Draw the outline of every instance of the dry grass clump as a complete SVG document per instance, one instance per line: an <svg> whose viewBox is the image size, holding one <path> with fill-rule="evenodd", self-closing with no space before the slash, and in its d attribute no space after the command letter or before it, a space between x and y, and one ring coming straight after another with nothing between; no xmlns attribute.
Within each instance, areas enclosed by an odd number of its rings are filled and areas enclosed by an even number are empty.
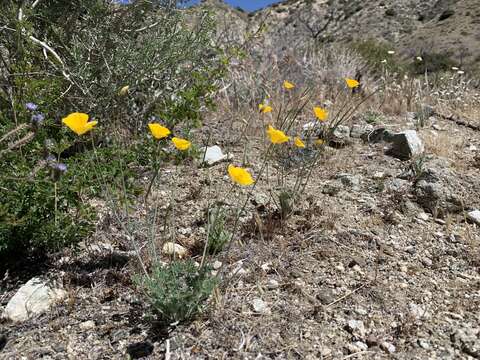
<svg viewBox="0 0 480 360"><path fill-rule="evenodd" d="M461 157L459 152L464 148L465 144L465 139L454 136L449 132L426 131L421 135L425 143L426 151L439 157L447 158L451 160L457 160Z"/></svg>

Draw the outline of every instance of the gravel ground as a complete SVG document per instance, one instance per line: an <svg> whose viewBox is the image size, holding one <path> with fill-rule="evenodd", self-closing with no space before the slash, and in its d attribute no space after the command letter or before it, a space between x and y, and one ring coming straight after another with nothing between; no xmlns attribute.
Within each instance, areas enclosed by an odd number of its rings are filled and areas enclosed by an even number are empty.
<svg viewBox="0 0 480 360"><path fill-rule="evenodd" d="M149 309L131 281L135 259L118 223L106 212L95 236L76 253L67 251L45 266L38 266L22 272L13 269L6 273L1 284L0 306L4 306L22 283L39 274L62 282L68 293L68 299L44 314L20 324L0 322L0 359L123 359L127 358L168 359L480 359L480 234L477 225L466 222L462 212L437 218L419 205L415 180L398 178L410 165L384 154L386 143L366 144L356 138L352 144L340 149L331 149L314 172L304 198L291 218L282 226L272 216L272 205L260 203L262 198L268 198L267 189L260 186L248 207L257 217L242 216L239 237L228 253L219 255L229 279L211 296L209 310L192 322L164 329L148 317ZM445 120L436 119L437 131L429 125L420 131L430 157L425 166L441 178L442 191L458 191L466 209L480 208L480 185L474 147L480 148L480 133ZM225 163L208 169L189 166L171 167L161 174L159 184L178 183L173 189L178 242L187 248L194 259L199 260L199 243L205 230L202 221L211 190L225 195L230 186L225 176ZM161 210L166 207L163 190L155 189L152 202ZM137 221L140 229L150 211L140 206L131 221ZM465 139L460 143L435 143L445 135ZM231 148L237 160L242 158L242 148L233 146L226 140L221 146ZM249 157L255 175L260 166L253 150ZM397 119L396 129L408 128L403 119ZM227 200L234 201L246 193L241 191ZM204 187L206 177L212 186Z"/></svg>

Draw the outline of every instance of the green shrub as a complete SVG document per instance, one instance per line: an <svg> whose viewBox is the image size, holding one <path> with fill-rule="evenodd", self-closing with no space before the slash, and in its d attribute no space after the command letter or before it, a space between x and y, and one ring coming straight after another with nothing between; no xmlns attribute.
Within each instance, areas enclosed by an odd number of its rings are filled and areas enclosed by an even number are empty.
<svg viewBox="0 0 480 360"><path fill-rule="evenodd" d="M162 320L167 323L171 323L189 320L203 310L204 304L217 284L217 279L211 275L211 270L207 265L199 269L192 260L187 261L174 261L166 265L154 264L153 268L150 274L135 278L135 282L142 288L152 305L154 312Z"/></svg>
<svg viewBox="0 0 480 360"><path fill-rule="evenodd" d="M159 115L170 127L179 122L189 126L198 124L201 106L213 104L209 96L215 88L215 81L224 73L218 51L212 44L211 40L215 27L210 14L206 12L184 15L184 11L162 4L175 2L138 0L129 5L115 5L108 1L97 0L55 1L40 1L35 8L22 7L23 17L19 20L20 6L18 2L8 2L0 15L0 23L7 25L0 30L0 52L10 92L0 88L0 102L6 105L5 109L12 118L19 109L11 105L10 94L15 98L14 104L26 103L34 93L37 102L42 106L47 116L58 119L66 113L74 111L86 112L96 119L117 125L134 133L146 123L151 115ZM120 97L119 90L125 86L129 86L128 94ZM42 39L43 45L32 39ZM45 48L46 43L51 51Z"/></svg>
<svg viewBox="0 0 480 360"><path fill-rule="evenodd" d="M413 74L418 75L425 74L425 72L430 73L435 73L445 71L449 71L452 67L458 64L450 58L449 54L444 53L426 52L422 52L421 55L422 61L414 61L410 66L410 70Z"/></svg>
<svg viewBox="0 0 480 360"><path fill-rule="evenodd" d="M398 57L398 55L392 55L387 52L393 49L388 44L375 41L376 40L369 40L359 41L352 43L351 47L362 56L372 70L376 72L381 72L385 70L389 71L391 73L396 73L400 75L404 74L407 70L406 66Z"/></svg>

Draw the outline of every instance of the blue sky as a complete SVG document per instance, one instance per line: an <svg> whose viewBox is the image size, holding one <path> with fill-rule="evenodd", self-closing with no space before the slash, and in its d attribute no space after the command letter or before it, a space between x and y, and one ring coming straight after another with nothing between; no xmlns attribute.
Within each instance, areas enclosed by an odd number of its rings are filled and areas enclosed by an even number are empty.
<svg viewBox="0 0 480 360"><path fill-rule="evenodd" d="M247 11L252 11L257 10L271 4L279 2L279 0L223 0L226 2L232 5L233 6L238 6L242 8ZM191 1L195 3L199 1Z"/></svg>
<svg viewBox="0 0 480 360"><path fill-rule="evenodd" d="M232 5L233 6L237 6L247 11L252 11L257 10L271 4L276 3L281 1L279 0L223 0L226 2ZM132 0L117 0L117 2L122 3L128 3ZM199 0L191 0L189 3L194 4L199 2Z"/></svg>

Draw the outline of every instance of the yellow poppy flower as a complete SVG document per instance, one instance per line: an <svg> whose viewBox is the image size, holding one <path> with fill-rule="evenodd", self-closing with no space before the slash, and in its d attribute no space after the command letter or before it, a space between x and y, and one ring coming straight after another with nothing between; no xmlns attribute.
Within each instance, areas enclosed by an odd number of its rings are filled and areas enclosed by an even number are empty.
<svg viewBox="0 0 480 360"><path fill-rule="evenodd" d="M304 143L299 137L295 137L294 139L294 143L296 147L301 148L305 148L305 144Z"/></svg>
<svg viewBox="0 0 480 360"><path fill-rule="evenodd" d="M291 90L291 89L295 88L295 85L292 83L286 80L285 80L283 84L283 87L287 90Z"/></svg>
<svg viewBox="0 0 480 360"><path fill-rule="evenodd" d="M166 137L171 134L171 131L167 128L157 123L149 123L148 126L153 137L158 140Z"/></svg>
<svg viewBox="0 0 480 360"><path fill-rule="evenodd" d="M270 125L269 126L267 132L271 142L274 144L280 144L288 141L289 137L282 131L274 128Z"/></svg>
<svg viewBox="0 0 480 360"><path fill-rule="evenodd" d="M345 78L346 83L348 87L352 89L358 87L360 84L357 80L349 78Z"/></svg>
<svg viewBox="0 0 480 360"><path fill-rule="evenodd" d="M89 115L84 113L79 113L75 112L70 114L66 117L62 119L62 123L64 124L79 136L84 134L93 129L93 127L99 122L95 121L89 121Z"/></svg>
<svg viewBox="0 0 480 360"><path fill-rule="evenodd" d="M250 173L245 169L240 167L236 167L231 164L228 167L228 172L230 177L232 181L238 184L243 186L247 186L250 185L254 183L254 181Z"/></svg>
<svg viewBox="0 0 480 360"><path fill-rule="evenodd" d="M127 94L129 90L129 86L127 85L125 86L124 86L120 89L118 94L121 96L123 96Z"/></svg>
<svg viewBox="0 0 480 360"><path fill-rule="evenodd" d="M324 121L327 119L328 115L328 111L319 107L314 107L314 113L318 120L323 121Z"/></svg>
<svg viewBox="0 0 480 360"><path fill-rule="evenodd" d="M259 104L259 108L260 112L265 113L267 113L272 112L273 108L271 106L261 103L263 104Z"/></svg>
<svg viewBox="0 0 480 360"><path fill-rule="evenodd" d="M174 136L171 140L174 145L178 150L183 151L188 150L191 146L191 142L187 140L175 137Z"/></svg>

